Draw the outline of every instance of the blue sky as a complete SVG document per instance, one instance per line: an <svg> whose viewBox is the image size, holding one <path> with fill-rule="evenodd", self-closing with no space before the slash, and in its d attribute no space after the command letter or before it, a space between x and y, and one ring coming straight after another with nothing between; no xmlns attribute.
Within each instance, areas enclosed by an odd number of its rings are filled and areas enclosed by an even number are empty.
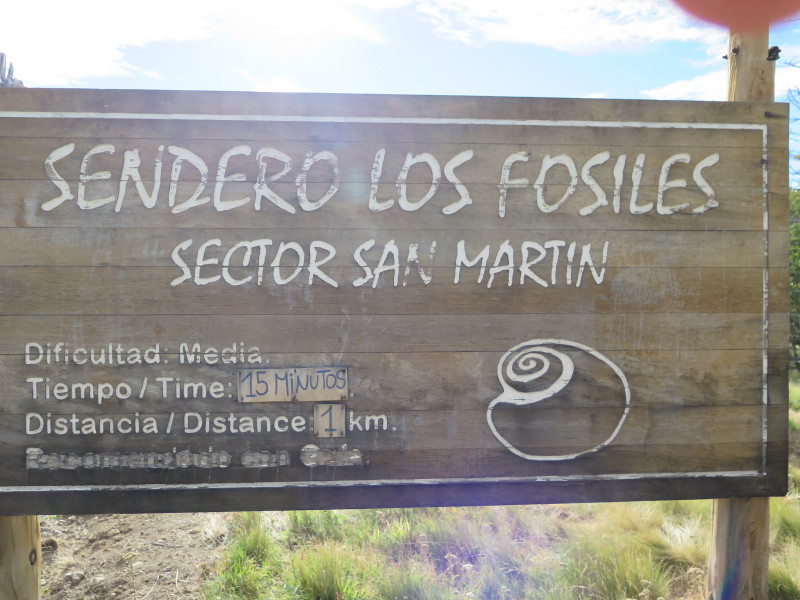
<svg viewBox="0 0 800 600"><path fill-rule="evenodd" d="M468 95L724 100L726 92L726 30L691 19L667 0L263 0L192 1L141 0L134 4L84 0L75 2L19 2L3 9L4 29L0 48L15 65L15 75L29 87L69 87ZM786 63L800 58L800 14L772 27L771 42L783 50L777 73L777 99L785 99L786 90L800 87L800 70Z"/></svg>
<svg viewBox="0 0 800 600"><path fill-rule="evenodd" d="M4 30L1 49L15 65L16 75L30 86L171 89L206 89L372 93L493 95L571 97L724 99L726 32L721 28L694 21L666 0L578 0L558 2L539 0L336 0L191 2L142 0L134 5L91 1L17 3L3 11ZM778 76L779 94L800 84L800 69L787 68L782 62L800 58L800 20L790 20L773 27L771 42L784 48Z"/></svg>
<svg viewBox="0 0 800 600"><path fill-rule="evenodd" d="M204 89L370 93L494 95L572 97L724 99L726 32L721 28L694 21L666 0L358 0L166 1L141 0L134 5L92 1L16 3L3 9L4 30L1 49L15 65L16 75L29 86L171 89ZM800 68L786 68L783 61L800 58L800 16L774 27L771 42L784 48L778 74L778 93L800 85Z"/></svg>

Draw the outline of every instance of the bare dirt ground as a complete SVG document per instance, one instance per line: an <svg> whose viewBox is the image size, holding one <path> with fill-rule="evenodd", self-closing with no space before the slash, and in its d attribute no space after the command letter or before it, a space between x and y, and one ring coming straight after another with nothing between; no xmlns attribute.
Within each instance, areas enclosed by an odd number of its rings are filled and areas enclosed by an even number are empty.
<svg viewBox="0 0 800 600"><path fill-rule="evenodd" d="M41 595L43 600L145 600L199 599L204 582L213 570L215 558L219 555L226 531L227 514L187 514L94 515L41 517L43 560Z"/></svg>

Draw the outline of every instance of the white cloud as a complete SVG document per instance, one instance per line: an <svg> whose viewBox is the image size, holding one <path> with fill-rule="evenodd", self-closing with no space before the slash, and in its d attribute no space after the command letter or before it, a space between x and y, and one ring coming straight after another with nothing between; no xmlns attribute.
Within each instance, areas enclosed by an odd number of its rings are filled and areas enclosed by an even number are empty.
<svg viewBox="0 0 800 600"><path fill-rule="evenodd" d="M643 95L651 99L664 100L714 100L721 101L727 99L727 69L718 69L690 79L677 81L658 88L642 91ZM775 84L775 95L777 99L785 98L788 90L800 89L800 67L781 65L776 67Z"/></svg>
<svg viewBox="0 0 800 600"><path fill-rule="evenodd" d="M779 98L785 98L787 91L800 89L800 46L786 45L782 45L781 56L776 74L776 96ZM800 34L800 28L792 33Z"/></svg>
<svg viewBox="0 0 800 600"><path fill-rule="evenodd" d="M199 39L209 36L213 28L205 10L188 10L185 4L150 0L140 0L134 5L117 5L99 0L87 0L79 4L57 1L8 3L3 8L3 23L2 50L16 66L18 76L29 86L45 85L64 86L76 83L88 77L118 75L133 72L134 68L125 61L123 48L166 39L181 41Z"/></svg>
<svg viewBox="0 0 800 600"><path fill-rule="evenodd" d="M236 72L247 80L250 85L250 91L261 92L310 92L309 88L303 86L290 76L278 76L269 78L265 80L260 79L252 75L249 71L244 70L240 70Z"/></svg>
<svg viewBox="0 0 800 600"><path fill-rule="evenodd" d="M378 43L383 42L383 37L375 26L359 14L359 6L367 3L363 0L314 0L290 1L276 0L255 5L247 0L236 0L237 10L226 9L219 17L226 31L240 40L260 49L266 48L273 53L286 55L311 53L317 51L333 41L343 38L356 38ZM398 1L384 0L375 4L379 9L396 7Z"/></svg>
<svg viewBox="0 0 800 600"><path fill-rule="evenodd" d="M379 43L382 38L377 28L361 15L365 8L384 9L403 5L409 0L307 0L288 2L274 0L256 3L246 0L227 0L223 2L208 0L139 0L134 4L116 4L101 0L85 0L79 3L56 0L40 0L36 2L15 2L3 7L2 51L15 66L16 74L28 86L59 86L80 85L86 78L125 75L140 71L125 60L125 47L144 45L151 42L202 40L217 34L226 34L264 52L295 54L315 52L338 38L357 38Z"/></svg>
<svg viewBox="0 0 800 600"><path fill-rule="evenodd" d="M324 48L338 39L359 39L381 44L385 39L373 18L376 12L405 7L415 11L437 34L471 44L506 42L537 45L576 54L585 54L600 51L632 51L648 44L666 41L694 41L706 47L711 55L724 48L724 33L720 29L696 24L666 0L571 0L567 3L550 0L299 0L291 1L269 0L255 3L250 0L139 0L135 5L111 4L104 0L84 0L76 4L59 0L40 0L36 2L13 2L3 9L4 29L1 48L15 64L17 76L29 86L77 86L89 78L144 72L126 59L126 49L154 42L202 40L216 36L238 40L260 57L318 54L320 61L325 61ZM157 79L159 73L147 72L147 76ZM277 80L276 85L287 85L291 82Z"/></svg>
<svg viewBox="0 0 800 600"><path fill-rule="evenodd" d="M642 91L643 95L651 99L664 100L711 100L722 101L726 99L727 93L727 69L720 69L693 78L674 82L661 87Z"/></svg>
<svg viewBox="0 0 800 600"><path fill-rule="evenodd" d="M800 66L795 67L789 66L778 67L776 74L775 90L777 98L785 98L788 91L791 90L800 90Z"/></svg>
<svg viewBox="0 0 800 600"><path fill-rule="evenodd" d="M623 49L661 41L691 41L718 44L721 37L718 29L695 24L670 3L662 0L572 0L568 2L504 0L420 0L416 8L428 19L439 34L468 43L511 42L537 45L576 54L586 54L601 50Z"/></svg>

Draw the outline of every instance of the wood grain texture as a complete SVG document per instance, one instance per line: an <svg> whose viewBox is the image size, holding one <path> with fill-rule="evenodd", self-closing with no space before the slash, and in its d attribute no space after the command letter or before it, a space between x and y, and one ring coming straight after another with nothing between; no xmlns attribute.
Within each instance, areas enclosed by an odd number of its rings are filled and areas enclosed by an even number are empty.
<svg viewBox="0 0 800 600"><path fill-rule="evenodd" d="M707 593L709 600L727 599L738 600L766 600L768 596L769 534L769 498L746 498L722 498L714 501L712 516L712 537L709 558ZM747 34L731 31L729 36L728 75L728 101L774 100L775 62L767 60L767 48L769 44L768 28L761 31ZM781 464L778 468L782 470L787 468Z"/></svg>
<svg viewBox="0 0 800 600"><path fill-rule="evenodd" d="M788 247L785 164L788 156L788 107L772 103L713 103L55 90L0 90L0 383L0 515L67 505L73 512L419 505L761 495L785 490ZM241 386L289 386L274 374L297 367L304 378L291 386L327 385L308 374L332 367L348 368L344 437L315 437L332 411L303 402L240 403ZM327 452L359 450L365 463L336 469L304 466L300 450L311 443Z"/></svg>
<svg viewBox="0 0 800 600"><path fill-rule="evenodd" d="M759 497L731 498L715 500L712 515L712 544L709 561L708 599L713 600L721 600L727 598L762 600L768 599L769 513L769 498Z"/></svg>
<svg viewBox="0 0 800 600"><path fill-rule="evenodd" d="M38 516L0 516L0 597L6 600L39 600L41 564L41 546L39 522Z"/></svg>

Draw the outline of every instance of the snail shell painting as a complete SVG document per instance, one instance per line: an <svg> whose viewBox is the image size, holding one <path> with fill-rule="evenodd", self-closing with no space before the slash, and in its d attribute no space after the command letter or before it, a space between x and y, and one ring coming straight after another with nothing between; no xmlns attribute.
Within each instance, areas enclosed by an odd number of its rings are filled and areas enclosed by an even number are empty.
<svg viewBox="0 0 800 600"><path fill-rule="evenodd" d="M498 364L498 376L503 392L489 403L486 416L491 431L507 450L524 459L535 461L552 461L569 460L600 451L612 443L620 431L630 410L631 396L629 384L623 371L607 357L591 347L572 341L553 339L533 339L517 345L505 353Z"/></svg>

